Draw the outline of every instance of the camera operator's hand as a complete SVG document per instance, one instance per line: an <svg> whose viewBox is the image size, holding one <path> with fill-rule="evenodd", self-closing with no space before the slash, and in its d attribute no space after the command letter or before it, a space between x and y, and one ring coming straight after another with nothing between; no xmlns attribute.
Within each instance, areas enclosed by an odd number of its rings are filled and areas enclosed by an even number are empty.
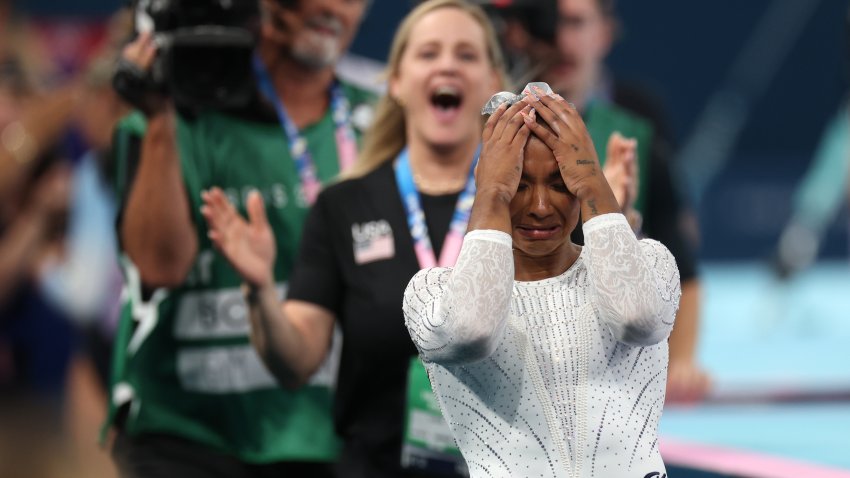
<svg viewBox="0 0 850 478"><path fill-rule="evenodd" d="M156 90L149 78L150 69L157 53L157 48L151 32L143 32L134 40L125 46L119 59L113 83L116 90L123 99L136 108L140 109L148 118L170 111L171 101L165 94Z"/></svg>

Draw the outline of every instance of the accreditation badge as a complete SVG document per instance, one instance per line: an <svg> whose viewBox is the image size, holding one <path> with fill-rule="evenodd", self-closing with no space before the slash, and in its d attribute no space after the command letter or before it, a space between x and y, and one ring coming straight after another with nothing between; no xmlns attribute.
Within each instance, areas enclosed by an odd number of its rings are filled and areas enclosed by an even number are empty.
<svg viewBox="0 0 850 478"><path fill-rule="evenodd" d="M412 357L409 365L406 407L405 426L401 459L402 467L435 473L468 476L467 466L456 444L448 425L442 415L437 398L433 392L426 368L419 357Z"/></svg>

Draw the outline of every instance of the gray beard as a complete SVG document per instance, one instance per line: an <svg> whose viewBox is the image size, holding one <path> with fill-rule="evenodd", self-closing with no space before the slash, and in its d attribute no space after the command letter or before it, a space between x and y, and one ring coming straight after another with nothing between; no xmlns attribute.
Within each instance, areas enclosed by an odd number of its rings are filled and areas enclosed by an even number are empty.
<svg viewBox="0 0 850 478"><path fill-rule="evenodd" d="M291 51L293 58L307 68L316 69L322 69L333 66L338 60L340 56L339 49L339 40L333 39L323 38L315 34L308 33L297 39Z"/></svg>

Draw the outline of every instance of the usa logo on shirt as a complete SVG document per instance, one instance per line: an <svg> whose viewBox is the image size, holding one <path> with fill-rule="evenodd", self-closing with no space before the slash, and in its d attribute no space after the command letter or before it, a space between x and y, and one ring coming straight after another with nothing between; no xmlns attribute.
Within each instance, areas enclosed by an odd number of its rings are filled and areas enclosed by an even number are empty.
<svg viewBox="0 0 850 478"><path fill-rule="evenodd" d="M394 256L394 239L392 230L389 224L386 220L379 220L357 224L359 223L352 224L353 251L356 264L361 265L373 262L380 260L389 259Z"/></svg>

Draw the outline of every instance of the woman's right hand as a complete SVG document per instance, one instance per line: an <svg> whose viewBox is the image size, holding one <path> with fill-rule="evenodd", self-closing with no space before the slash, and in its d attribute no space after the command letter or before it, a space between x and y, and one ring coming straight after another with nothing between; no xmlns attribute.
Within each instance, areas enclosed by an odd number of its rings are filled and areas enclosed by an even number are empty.
<svg viewBox="0 0 850 478"><path fill-rule="evenodd" d="M201 212L208 224L208 235L217 249L223 254L249 286L256 288L274 285L274 275L273 270L276 253L276 246L273 232L268 222L262 197L256 190L249 193L247 200L248 222L240 215L220 188L215 187L202 193L204 204L201 208Z"/></svg>
<svg viewBox="0 0 850 478"><path fill-rule="evenodd" d="M509 107L504 104L497 108L486 123L482 136L482 149L475 173L477 190L481 192L493 192L510 201L516 193L522 173L524 149L531 131L524 123L523 116L528 115L532 109L527 103L520 101Z"/></svg>

